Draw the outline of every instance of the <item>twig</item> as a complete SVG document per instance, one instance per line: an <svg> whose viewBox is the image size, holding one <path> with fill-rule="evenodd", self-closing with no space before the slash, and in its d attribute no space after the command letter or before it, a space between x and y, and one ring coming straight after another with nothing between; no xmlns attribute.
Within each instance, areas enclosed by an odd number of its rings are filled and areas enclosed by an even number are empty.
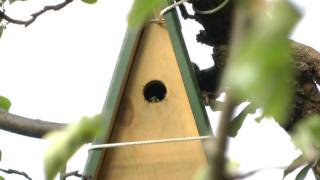
<svg viewBox="0 0 320 180"><path fill-rule="evenodd" d="M228 142L228 137L229 125L235 108L237 104L233 96L232 91L227 91L225 97L224 104L221 116L220 115L219 123L216 134L216 139L214 142L214 150L211 159L211 169L210 174L211 180L226 180L229 178L227 173L226 166L226 162L225 153L227 148ZM243 25L242 21L243 19L242 15L237 9L234 14L235 18L233 27L232 31L232 38L233 44L237 44L237 42L242 38ZM232 57L232 54L228 57ZM230 52L232 53L232 50Z"/></svg>
<svg viewBox="0 0 320 180"><path fill-rule="evenodd" d="M67 173L64 175L64 179L68 179L66 178L73 176L81 178L84 176L81 174L80 175L78 171L74 171L72 172Z"/></svg>
<svg viewBox="0 0 320 180"><path fill-rule="evenodd" d="M228 135L229 123L231 120L234 109L236 105L236 104L233 99L228 92L226 95L224 103L224 107L222 113L220 117L219 124L217 129L216 138L214 142L214 151L212 155L211 164L211 179L214 180L223 180L227 179L226 170L226 165L225 152L227 148L228 141L227 137Z"/></svg>
<svg viewBox="0 0 320 180"><path fill-rule="evenodd" d="M57 130L62 128L66 126L68 124L50 122L36 119L32 119L5 112L0 112L0 129L8 131L14 133L26 136L37 138L41 138L47 133L50 131Z"/></svg>
<svg viewBox="0 0 320 180"><path fill-rule="evenodd" d="M61 180L65 180L66 172L66 167L67 169L66 164L60 171L59 175L59 179Z"/></svg>
<svg viewBox="0 0 320 180"><path fill-rule="evenodd" d="M26 179L31 180L32 180L32 178L28 176L29 175L24 172L19 171L11 169L5 170L6 169L1 169L0 167L0 171L5 173L8 174L14 174L24 176Z"/></svg>
<svg viewBox="0 0 320 180"><path fill-rule="evenodd" d="M3 19L11 23L20 25L24 25L26 27L30 25L32 23L41 15L48 11L52 10L57 11L63 8L67 5L73 1L74 0L66 0L56 5L52 5L46 6L41 10L32 14L31 13L31 18L28 20L19 20L12 18L6 14L5 13L4 11L0 11L0 19Z"/></svg>
<svg viewBox="0 0 320 180"><path fill-rule="evenodd" d="M227 179L231 180L235 180L244 179L249 177L255 175L255 174L265 170L272 169L283 170L287 167L271 167L267 168L262 168L254 170L241 174L233 175L229 176L229 178Z"/></svg>

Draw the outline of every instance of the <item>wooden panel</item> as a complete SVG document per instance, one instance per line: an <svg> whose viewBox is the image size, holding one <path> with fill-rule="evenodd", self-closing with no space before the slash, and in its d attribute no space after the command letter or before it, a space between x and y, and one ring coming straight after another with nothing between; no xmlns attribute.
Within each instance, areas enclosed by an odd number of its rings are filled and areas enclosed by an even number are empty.
<svg viewBox="0 0 320 180"><path fill-rule="evenodd" d="M101 136L97 137L92 144L101 144L105 142L105 139L109 139L113 125L120 103L121 99L131 66L132 66L133 58L135 56L136 50L140 37L141 32L140 29L142 28L132 29L129 28L126 33L119 57L116 66L109 88L107 96L102 110L103 124ZM104 150L93 150L89 152L84 172L83 174L89 177L96 177L101 161L104 155Z"/></svg>
<svg viewBox="0 0 320 180"><path fill-rule="evenodd" d="M212 134L212 132L208 117L204 106L197 79L195 74L192 68L191 62L189 58L188 52L182 35L180 22L177 13L175 9L168 13L164 16L167 27L170 37L175 53L178 64L180 70L189 101L195 118L198 131L200 135L208 135ZM172 3L171 0L167 0L168 5Z"/></svg>
<svg viewBox="0 0 320 180"><path fill-rule="evenodd" d="M130 74L115 124L112 131L110 142L119 142L181 137L188 136L198 136L198 132L193 114L187 96L175 56L166 27L152 23L145 27ZM151 179L172 180L185 180L192 179L198 168L206 164L206 159L201 142L184 142L182 143L147 145L124 147L108 150L105 155L100 168L98 178L100 180L108 179L115 180L147 180ZM146 84L153 80L159 80L166 86L167 92L164 100L157 103L151 103L145 100L143 90Z"/></svg>

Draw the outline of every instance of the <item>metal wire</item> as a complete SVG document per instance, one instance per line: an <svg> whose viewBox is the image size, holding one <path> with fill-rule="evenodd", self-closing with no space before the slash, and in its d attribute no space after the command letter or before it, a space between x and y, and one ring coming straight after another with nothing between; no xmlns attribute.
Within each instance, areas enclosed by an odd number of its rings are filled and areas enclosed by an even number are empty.
<svg viewBox="0 0 320 180"><path fill-rule="evenodd" d="M171 5L168 6L161 10L158 17L154 19L151 19L150 22L155 23L163 23L164 21L162 17L167 13L175 8L180 5L190 0L182 0L177 2L176 2ZM208 15L213 14L217 12L227 5L227 4L229 1L230 0L225 0L218 6L212 9L206 10L199 10L193 7L193 9L197 14Z"/></svg>
<svg viewBox="0 0 320 180"><path fill-rule="evenodd" d="M182 142L189 141L193 141L209 139L213 138L213 136L197 136L193 137L189 137L175 138L163 139L153 140L137 141L129 142L111 143L105 144L93 145L90 147L89 147L88 151L100 149L116 148L121 147L128 146L141 145L156 144L169 143Z"/></svg>
<svg viewBox="0 0 320 180"><path fill-rule="evenodd" d="M229 1L230 0L226 0L224 1L218 6L212 9L208 10L201 10L195 9L193 6L193 10L196 12L194 13L205 15L213 14L217 12L223 8Z"/></svg>
<svg viewBox="0 0 320 180"><path fill-rule="evenodd" d="M177 2L176 2L171 5L168 6L161 10L159 15L160 17L164 15L168 12L180 5L190 0L182 0Z"/></svg>

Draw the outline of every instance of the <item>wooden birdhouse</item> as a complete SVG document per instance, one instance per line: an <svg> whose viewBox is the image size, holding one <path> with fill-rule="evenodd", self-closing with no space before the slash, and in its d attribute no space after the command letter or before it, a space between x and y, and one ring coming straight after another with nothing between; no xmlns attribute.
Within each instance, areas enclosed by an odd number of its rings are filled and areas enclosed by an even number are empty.
<svg viewBox="0 0 320 180"><path fill-rule="evenodd" d="M187 52L181 32L179 21L175 10L165 15L164 22L150 22L140 29L128 29L124 41L102 113L104 117L104 130L103 135L92 144L98 144L141 141L197 136L210 134L210 127L193 70ZM150 180L154 179L165 180L188 180L193 178L198 169L207 164L207 160L201 141L187 141L172 143L150 144L131 146L126 146L109 149L99 149L91 150L86 164L84 175L93 179L102 180Z"/></svg>

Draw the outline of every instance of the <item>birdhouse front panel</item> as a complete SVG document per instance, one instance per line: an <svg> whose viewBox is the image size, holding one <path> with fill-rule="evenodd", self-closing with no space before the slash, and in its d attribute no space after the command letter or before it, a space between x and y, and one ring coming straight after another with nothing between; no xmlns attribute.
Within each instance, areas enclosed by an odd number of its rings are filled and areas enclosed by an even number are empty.
<svg viewBox="0 0 320 180"><path fill-rule="evenodd" d="M173 48L165 24L149 23L143 29L136 51L123 95L112 130L110 138L106 139L106 143L124 142L173 138L193 136L199 136L198 130L196 124L188 98ZM152 179L167 180L185 180L192 179L199 168L207 164L207 160L201 142L197 141L182 142L144 145L121 147L106 150L98 171L97 179L102 180L148 180Z"/></svg>

